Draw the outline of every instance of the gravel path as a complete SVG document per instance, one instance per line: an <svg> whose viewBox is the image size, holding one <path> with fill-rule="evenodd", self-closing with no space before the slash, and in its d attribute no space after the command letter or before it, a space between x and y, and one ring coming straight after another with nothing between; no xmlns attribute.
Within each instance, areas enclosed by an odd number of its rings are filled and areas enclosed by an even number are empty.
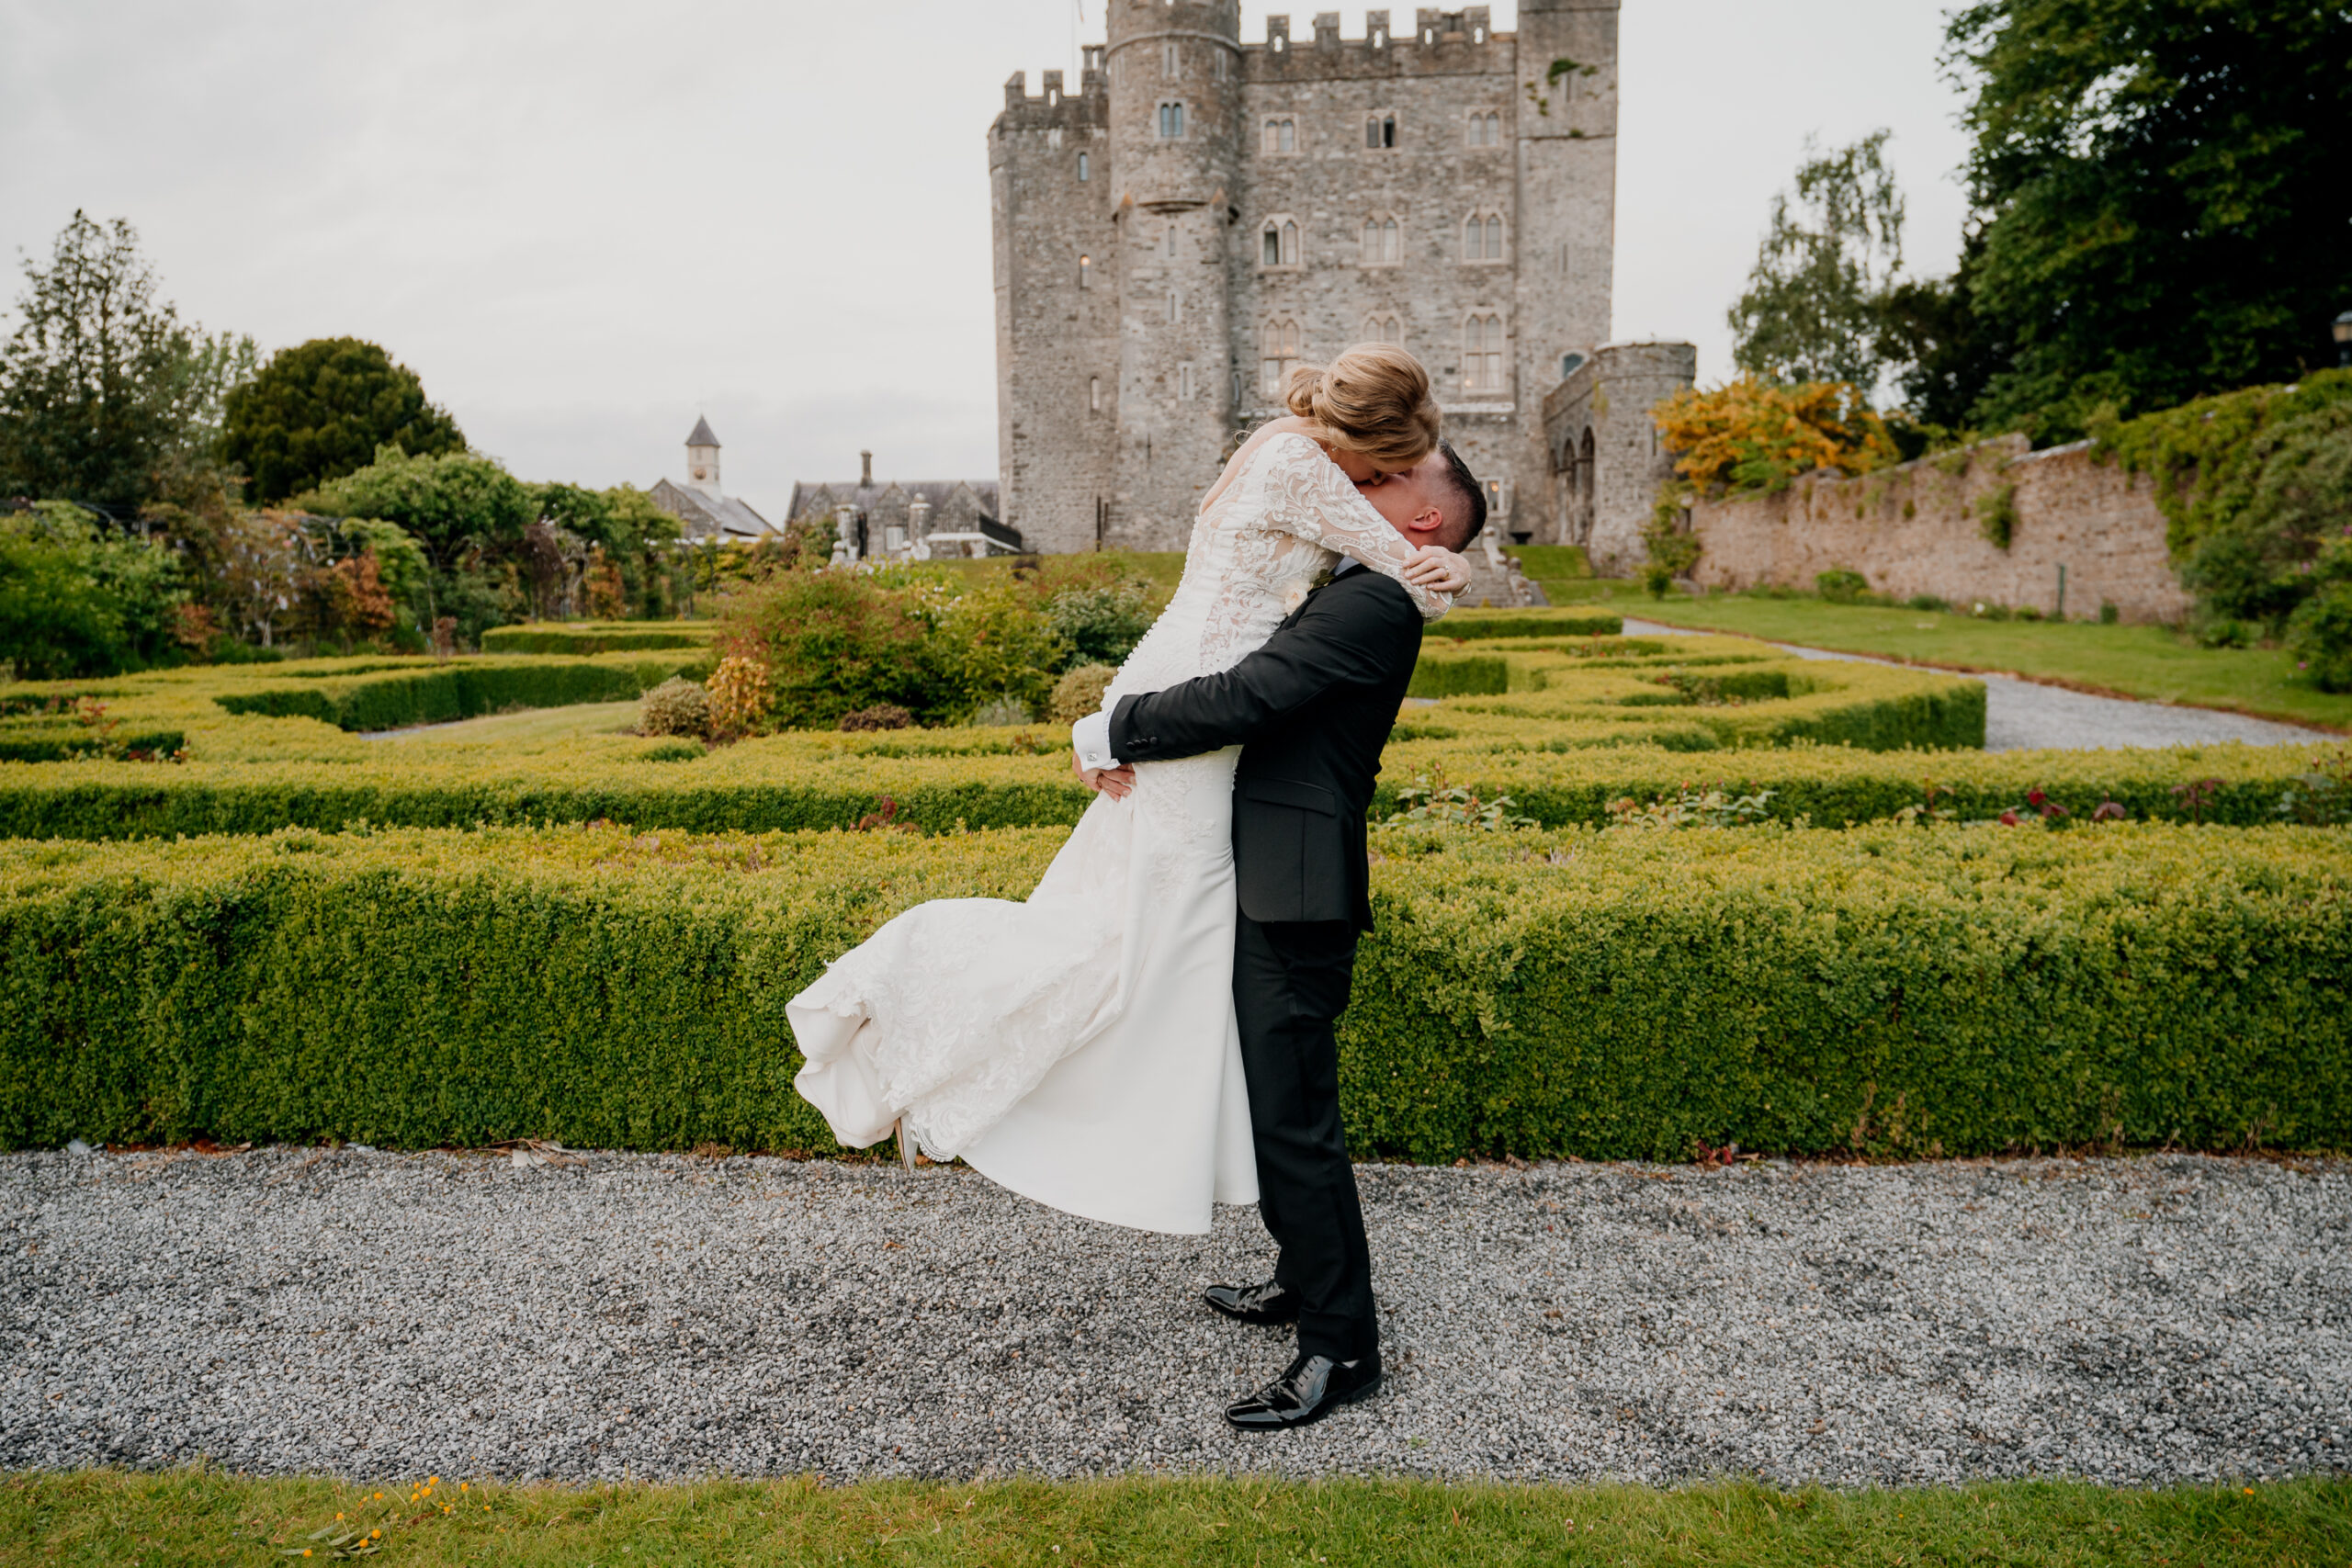
<svg viewBox="0 0 2352 1568"><path fill-rule="evenodd" d="M1987 750L2143 748L2233 741L2255 744L2296 744L2341 739L2329 732L2210 709L2092 695L2007 675L1976 674L1987 688ZM1899 661L1774 643L1802 658L1890 664ZM1627 636L1708 635L1630 618L1623 622Z"/></svg>
<svg viewBox="0 0 2352 1568"><path fill-rule="evenodd" d="M2201 1159L1668 1169L1590 1165L1363 1169L1391 1378L1382 1395L1307 1432L1247 1441L1223 1428L1218 1409L1283 1359L1280 1336L1217 1320L1193 1300L1203 1283L1261 1274L1264 1243L1250 1212L1227 1211L1209 1238L1142 1235L1061 1217L959 1170L597 1154L578 1168L517 1168L503 1156L272 1150L240 1156L19 1155L0 1160L0 1468L213 1461L247 1472L583 1477L819 1472L835 1477L1217 1468L1662 1481L1725 1472L1851 1484L2065 1472L2128 1483L2352 1469L2352 1165Z"/></svg>

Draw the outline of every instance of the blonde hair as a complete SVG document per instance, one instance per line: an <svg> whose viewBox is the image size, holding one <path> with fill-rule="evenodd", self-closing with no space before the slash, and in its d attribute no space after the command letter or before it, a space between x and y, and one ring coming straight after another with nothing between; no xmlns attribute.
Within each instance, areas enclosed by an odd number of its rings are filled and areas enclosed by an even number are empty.
<svg viewBox="0 0 2352 1568"><path fill-rule="evenodd" d="M1412 355L1394 345L1374 344L1349 349L1328 367L1299 366L1290 373L1283 396L1290 412L1318 425L1331 446L1358 453L1385 471L1401 471L1416 465L1439 445L1442 419L1427 371Z"/></svg>

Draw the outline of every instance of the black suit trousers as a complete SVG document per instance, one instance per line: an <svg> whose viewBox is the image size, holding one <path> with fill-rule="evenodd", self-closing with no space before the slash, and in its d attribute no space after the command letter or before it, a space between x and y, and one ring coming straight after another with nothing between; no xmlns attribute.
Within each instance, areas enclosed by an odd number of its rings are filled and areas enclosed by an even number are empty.
<svg viewBox="0 0 2352 1568"><path fill-rule="evenodd" d="M1349 999L1357 933L1349 921L1258 922L1242 913L1238 921L1234 985L1263 1222L1280 1249L1274 1280L1303 1298L1298 1339L1300 1353L1349 1361L1376 1350L1377 1334L1367 1242L1339 1108L1334 1024Z"/></svg>

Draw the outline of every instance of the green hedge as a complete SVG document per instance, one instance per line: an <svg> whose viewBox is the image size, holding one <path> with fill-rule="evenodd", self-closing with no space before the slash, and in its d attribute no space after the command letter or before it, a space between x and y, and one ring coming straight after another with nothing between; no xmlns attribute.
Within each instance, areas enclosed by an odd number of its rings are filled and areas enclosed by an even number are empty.
<svg viewBox="0 0 2352 1568"><path fill-rule="evenodd" d="M1622 615L1581 606L1521 610L1467 609L1453 611L1429 629L1429 643L1501 637L1618 636L1623 631Z"/></svg>
<svg viewBox="0 0 2352 1568"><path fill-rule="evenodd" d="M685 649L709 647L716 634L715 622L617 622L581 624L535 623L490 628L483 633L480 643L484 653L544 654L583 656L615 652Z"/></svg>
<svg viewBox="0 0 2352 1568"><path fill-rule="evenodd" d="M2352 1141L2352 843L2335 830L2120 828L2066 833L1996 829L1375 834L1377 934L1366 942L1343 1032L1342 1100L1357 1153L1442 1161L1471 1154L1682 1158L1698 1141L1768 1151L1953 1155L2103 1144L2343 1148ZM713 838L587 829L276 835L168 844L0 844L0 1142L347 1139L413 1147L532 1135L608 1148L830 1148L820 1121L797 1097L785 999L890 915L927 897L1023 895L1064 835L1052 829L926 838L888 833Z"/></svg>
<svg viewBox="0 0 2352 1568"><path fill-rule="evenodd" d="M1030 731L1031 751L1017 750L1021 731L911 732L895 747L888 737L783 736L721 749L695 761L647 761L647 742L624 739L509 758L488 747L447 748L409 741L354 761L0 764L0 837L85 840L268 831L291 825L333 831L362 820L380 826L458 827L610 820L649 829L758 831L847 827L891 802L898 821L933 830L1074 823L1091 798L1071 779L1060 736ZM1720 787L1742 795L1770 791L1769 816L1828 827L1873 821L1927 803L1964 820L2025 808L2037 789L2080 822L2110 799L2133 819L2253 826L2280 822L2279 804L2291 784L2316 765L2319 749L2231 745L2125 751L2048 752L1868 752L1837 746L1690 752L1640 743L1568 750L1481 750L1438 722L1407 723L1385 755L1374 818L1394 812L1396 790L1424 778L1514 798L1520 810L1551 827L1607 822L1611 803Z"/></svg>
<svg viewBox="0 0 2352 1568"><path fill-rule="evenodd" d="M183 730L148 727L119 728L104 732L69 719L48 722L0 721L0 761L25 762L60 761L97 757L110 750L168 755L181 749L187 740Z"/></svg>
<svg viewBox="0 0 2352 1568"><path fill-rule="evenodd" d="M514 708L538 708L633 699L672 675L708 671L707 649L681 657L607 657L597 660L517 657L470 659L427 665L417 664L341 678L316 679L222 693L212 699L229 714L316 718L347 731L368 732L466 718Z"/></svg>

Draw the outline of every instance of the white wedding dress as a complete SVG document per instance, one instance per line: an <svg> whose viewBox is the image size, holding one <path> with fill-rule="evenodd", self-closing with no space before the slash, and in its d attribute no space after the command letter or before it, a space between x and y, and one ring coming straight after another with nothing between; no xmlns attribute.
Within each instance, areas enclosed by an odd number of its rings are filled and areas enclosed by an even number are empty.
<svg viewBox="0 0 2352 1568"><path fill-rule="evenodd" d="M1193 758L1141 764L1125 800L1097 795L1027 901L950 898L909 908L839 960L788 1004L788 1018L807 1061L796 1082L845 1145L879 1143L901 1115L920 1147L936 1160L958 1156L1006 1188L1079 1216L1167 1233L1206 1233L1213 1202L1253 1202L1258 1191L1230 984L1237 907L1229 841L1234 748ZM1182 581L1168 607L1110 684L1103 705L1227 668L1261 645L1342 552L1397 580L1412 551L1310 438L1281 433L1246 446L1195 520ZM1427 617L1444 614L1445 597L1406 585Z"/></svg>

